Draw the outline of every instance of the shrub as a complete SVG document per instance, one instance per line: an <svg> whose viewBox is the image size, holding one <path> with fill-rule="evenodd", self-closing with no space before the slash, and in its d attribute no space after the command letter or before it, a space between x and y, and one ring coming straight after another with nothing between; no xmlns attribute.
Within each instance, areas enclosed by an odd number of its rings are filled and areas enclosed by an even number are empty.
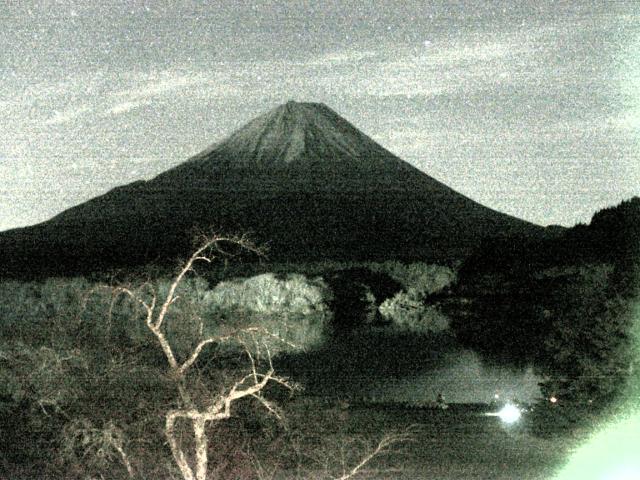
<svg viewBox="0 0 640 480"><path fill-rule="evenodd" d="M0 343L0 429L3 433L0 437L0 457L11 463L33 466L37 472L49 461L57 445L57 433L83 395L82 380L87 374L87 364L84 354L76 349L63 351L47 347L33 347L18 341Z"/></svg>
<svg viewBox="0 0 640 480"><path fill-rule="evenodd" d="M417 294L413 289L408 292L400 292L393 297L386 300L380 305L379 310L383 318L391 322L392 326L400 332L422 334L439 333L449 328L449 321L447 317L434 307L424 304L421 295Z"/></svg>
<svg viewBox="0 0 640 480"><path fill-rule="evenodd" d="M133 477L134 473L133 467L126 452L127 440L125 433L113 421L109 421L101 426L96 426L89 418L77 418L66 424L61 433L62 438L60 451L63 461L74 466L85 473L90 472L97 476L106 471L113 471L114 464L121 465L125 468L128 476Z"/></svg>
<svg viewBox="0 0 640 480"><path fill-rule="evenodd" d="M204 301L215 309L241 310L250 312L271 314L275 313L296 314L309 314L317 312L324 312L328 309L326 302L329 296L329 292L325 283L320 278L308 279L302 274L290 274L282 278L278 277L271 272L244 279L237 279L220 283L212 290L206 293Z"/></svg>
<svg viewBox="0 0 640 480"><path fill-rule="evenodd" d="M220 283L203 296L203 316L205 320L205 331L212 335L219 335L226 329L254 325L262 327L286 342L268 342L273 355L287 348L287 342L292 349L307 349L320 346L326 338L331 313L326 303L330 296L328 288L320 278L309 279L299 274L292 274L280 279L270 272L245 279L237 279Z"/></svg>
<svg viewBox="0 0 640 480"><path fill-rule="evenodd" d="M425 296L439 291L455 282L456 278L456 272L451 268L446 266L416 262L407 264L396 261L389 261L381 263L369 263L367 267L374 271L383 272L389 275L403 286L406 291L411 290L419 295Z"/></svg>
<svg viewBox="0 0 640 480"><path fill-rule="evenodd" d="M46 347L35 348L20 342L10 344L6 343L0 346L0 396L10 400L15 403L27 402L46 414L48 409L56 410L63 410L70 404L76 401L81 394L81 387L74 381L77 377L86 375L88 367L86 359L83 353L77 349L65 351L61 351Z"/></svg>
<svg viewBox="0 0 640 480"><path fill-rule="evenodd" d="M40 282L28 282L6 281L0 285L0 320L1 324L0 335L13 339L21 338L27 340L32 344L44 344L55 343L60 345L68 338L71 331L77 327L77 322L84 294L89 287L87 280L77 278L71 279L59 279L55 278Z"/></svg>

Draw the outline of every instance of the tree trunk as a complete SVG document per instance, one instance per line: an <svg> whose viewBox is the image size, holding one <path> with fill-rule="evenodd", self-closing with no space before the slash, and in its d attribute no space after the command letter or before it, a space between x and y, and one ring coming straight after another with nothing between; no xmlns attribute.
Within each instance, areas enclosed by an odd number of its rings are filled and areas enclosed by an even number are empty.
<svg viewBox="0 0 640 480"><path fill-rule="evenodd" d="M208 458L207 454L208 444L207 438L205 430L206 424L206 420L200 416L193 420L193 425L195 437L196 470L196 480L206 480L208 465Z"/></svg>
<svg viewBox="0 0 640 480"><path fill-rule="evenodd" d="M176 440L174 428L177 417L174 412L170 412L166 417L165 433L169 443L174 459L180 470L184 480L196 480L193 471L190 466L184 453L178 444L178 441Z"/></svg>

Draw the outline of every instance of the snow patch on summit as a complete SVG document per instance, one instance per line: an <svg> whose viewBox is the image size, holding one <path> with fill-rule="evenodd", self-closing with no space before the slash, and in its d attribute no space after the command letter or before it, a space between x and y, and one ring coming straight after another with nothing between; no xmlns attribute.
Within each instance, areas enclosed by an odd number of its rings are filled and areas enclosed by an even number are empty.
<svg viewBox="0 0 640 480"><path fill-rule="evenodd" d="M395 157L357 129L324 104L316 103L301 103L290 101L253 120L226 139L199 157L204 158L216 154L234 158L233 165L243 167L282 168L294 165L299 166L321 162L330 164L337 162L361 167L364 156L369 161L385 157L390 159Z"/></svg>

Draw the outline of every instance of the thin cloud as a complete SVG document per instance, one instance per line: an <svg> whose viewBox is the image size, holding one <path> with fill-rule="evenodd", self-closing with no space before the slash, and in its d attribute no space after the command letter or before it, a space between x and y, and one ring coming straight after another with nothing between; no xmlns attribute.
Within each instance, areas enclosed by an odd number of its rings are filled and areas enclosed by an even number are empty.
<svg viewBox="0 0 640 480"><path fill-rule="evenodd" d="M431 44L429 48L418 57L417 61L433 65L456 65L480 62L498 61L519 56L526 52L529 49L524 45L501 42L489 42L487 43L468 43L456 45L452 47L442 47L437 44Z"/></svg>
<svg viewBox="0 0 640 480"><path fill-rule="evenodd" d="M364 51L352 50L345 50L341 51L330 52L310 61L298 63L301 65L308 65L312 66L319 65L328 65L351 64L373 59L377 57L378 53L368 50Z"/></svg>
<svg viewBox="0 0 640 480"><path fill-rule="evenodd" d="M107 110L106 115L121 115L140 108L150 103L151 102L137 101L127 101L115 105Z"/></svg>
<svg viewBox="0 0 640 480"><path fill-rule="evenodd" d="M220 98L237 97L244 94L243 90L237 86L237 77L241 76L242 65L229 63L227 64L217 64L218 70L211 72L194 72L186 74L181 72L166 71L159 74L132 74L131 86L112 93L111 96L117 98L118 102L107 111L111 114L121 114L158 101L170 100L185 103L193 102L205 98Z"/></svg>
<svg viewBox="0 0 640 480"><path fill-rule="evenodd" d="M87 106L81 106L79 107L66 109L61 111L57 111L50 117L44 121L44 124L49 126L56 125L61 125L73 122L91 109Z"/></svg>
<svg viewBox="0 0 640 480"><path fill-rule="evenodd" d="M477 87L485 88L489 85L506 84L511 82L509 72L514 68L515 60L525 61L531 49L527 47L503 43L494 42L483 45L462 44L452 47L441 47L433 45L425 52L414 54L406 54L397 59L390 59L379 62L362 74L353 88L371 96L386 97L400 95L412 96L416 95L433 96L462 90L468 91Z"/></svg>
<svg viewBox="0 0 640 480"><path fill-rule="evenodd" d="M197 75L164 74L164 78L149 80L145 81L144 85L134 87L117 92L117 96L125 97L131 100L142 100L157 96L162 96L190 87L207 82L207 79ZM152 77L149 75L147 78Z"/></svg>

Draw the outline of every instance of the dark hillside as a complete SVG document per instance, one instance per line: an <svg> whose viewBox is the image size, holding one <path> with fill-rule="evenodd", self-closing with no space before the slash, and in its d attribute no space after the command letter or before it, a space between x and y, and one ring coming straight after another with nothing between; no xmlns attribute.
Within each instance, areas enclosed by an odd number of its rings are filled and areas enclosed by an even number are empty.
<svg viewBox="0 0 640 480"><path fill-rule="evenodd" d="M640 259L640 197L634 197L616 206L606 208L595 213L589 225L579 224L569 229L560 230L549 229L547 236L525 237L521 236L486 239L483 243L465 262L460 271L461 284L472 284L484 275L496 275L515 278L544 268L593 263L606 263L619 266L621 270L634 270Z"/></svg>

